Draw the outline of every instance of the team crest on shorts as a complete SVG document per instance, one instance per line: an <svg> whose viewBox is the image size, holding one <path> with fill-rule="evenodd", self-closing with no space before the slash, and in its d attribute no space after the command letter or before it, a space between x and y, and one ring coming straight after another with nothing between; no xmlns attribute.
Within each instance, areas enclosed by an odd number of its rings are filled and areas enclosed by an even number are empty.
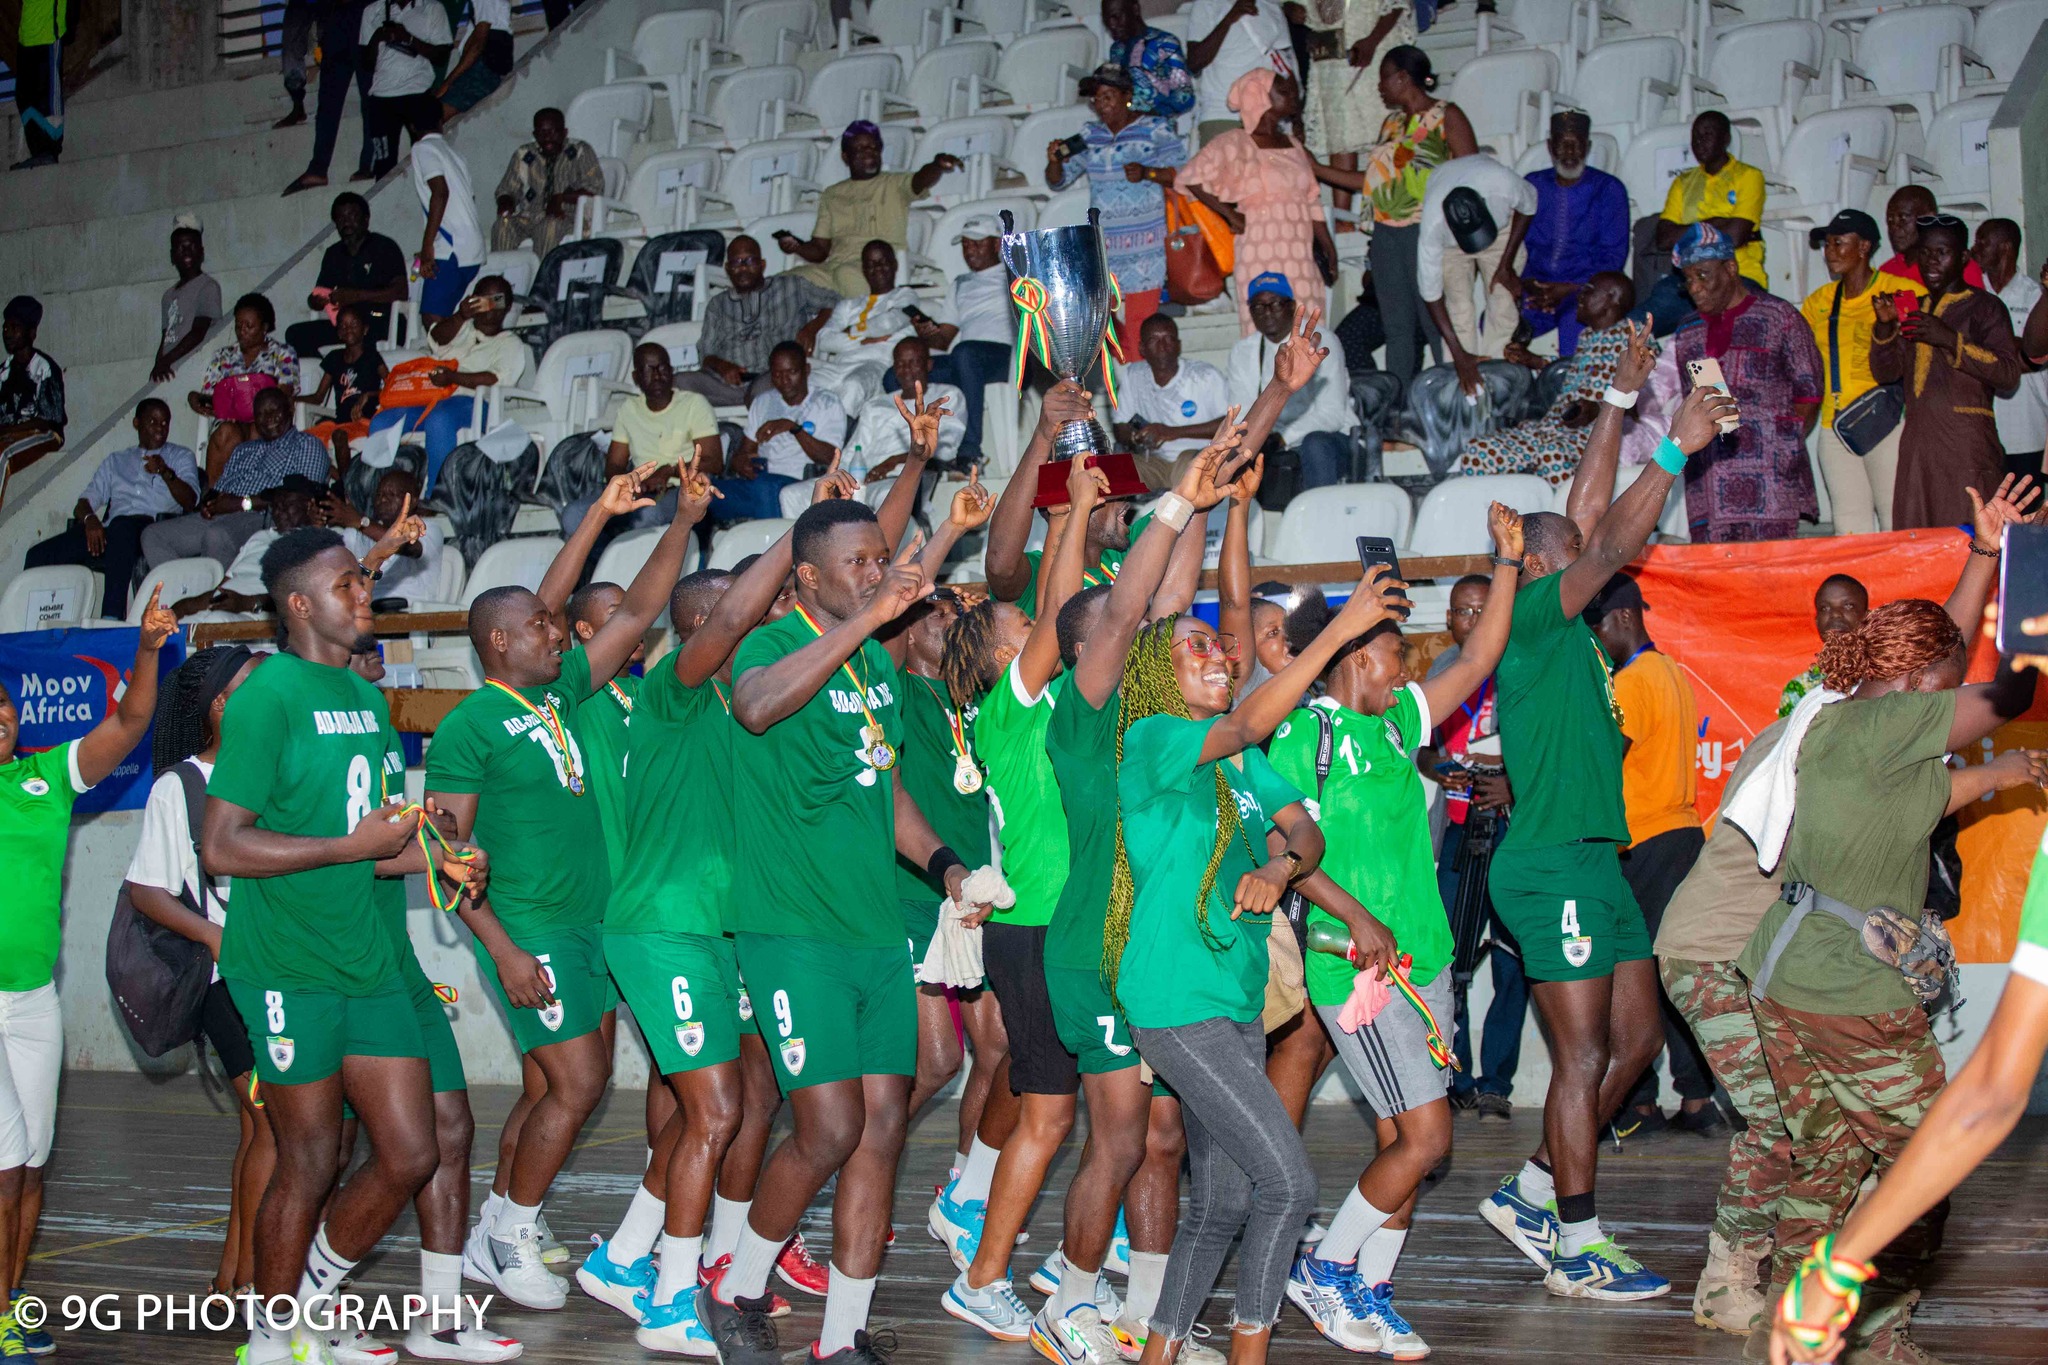
<svg viewBox="0 0 2048 1365"><path fill-rule="evenodd" d="M800 1075L806 1060L806 1051L805 1040L800 1037L784 1040L780 1045L780 1054L785 1069L792 1077Z"/></svg>
<svg viewBox="0 0 2048 1365"><path fill-rule="evenodd" d="M1562 942L1562 952L1568 964L1574 968L1583 967L1590 960L1592 941L1589 936L1565 938Z"/></svg>
<svg viewBox="0 0 2048 1365"><path fill-rule="evenodd" d="M687 1056L694 1057L698 1055L704 1045L706 1034L705 1025L698 1020L675 1025L676 1042Z"/></svg>
<svg viewBox="0 0 2048 1365"><path fill-rule="evenodd" d="M743 985L739 989L737 1006L739 1019L743 1022L750 1022L754 1017L754 1008L749 993Z"/></svg>
<svg viewBox="0 0 2048 1365"><path fill-rule="evenodd" d="M295 1045L293 1039L272 1035L267 1037L267 1049L268 1055L274 1066L281 1072L288 1071L295 1055Z"/></svg>
<svg viewBox="0 0 2048 1365"><path fill-rule="evenodd" d="M541 1023L551 1032L558 1031L564 1022L565 1008L559 1000L537 1012Z"/></svg>

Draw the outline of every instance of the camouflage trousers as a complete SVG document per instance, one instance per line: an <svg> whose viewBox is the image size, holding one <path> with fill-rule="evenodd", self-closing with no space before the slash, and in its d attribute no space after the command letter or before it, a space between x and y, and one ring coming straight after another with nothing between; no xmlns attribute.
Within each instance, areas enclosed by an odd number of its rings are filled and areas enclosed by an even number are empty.
<svg viewBox="0 0 2048 1365"><path fill-rule="evenodd" d="M1871 1170L1888 1167L1900 1156L1945 1083L1945 1068L1925 1014L1918 1006L1871 1016L1818 1015L1789 1009L1767 999L1755 1002L1755 1014L1791 1143L1791 1166L1786 1192L1780 1201L1773 1282L1788 1283L1802 1256L1818 1238L1840 1227Z"/></svg>
<svg viewBox="0 0 2048 1365"><path fill-rule="evenodd" d="M1791 1145L1749 995L1750 984L1733 962L1697 962L1679 958L1660 958L1660 972L1667 994L1689 1025L1714 1077L1725 1090L1749 1127L1730 1140L1728 1163L1718 1193L1713 1228L1731 1248L1761 1261L1772 1255L1783 1196L1791 1168Z"/></svg>

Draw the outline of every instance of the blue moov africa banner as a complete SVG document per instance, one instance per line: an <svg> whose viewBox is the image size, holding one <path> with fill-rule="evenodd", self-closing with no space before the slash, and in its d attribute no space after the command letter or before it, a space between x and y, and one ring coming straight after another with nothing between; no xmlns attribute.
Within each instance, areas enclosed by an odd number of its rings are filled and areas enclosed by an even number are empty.
<svg viewBox="0 0 2048 1365"><path fill-rule="evenodd" d="M100 629L72 629L0 634L0 681L14 701L19 718L18 750L24 753L45 750L85 736L108 715L125 690L140 637L136 626ZM74 810L85 812L143 808L154 776L150 761L149 733L108 779L78 799ZM184 636L173 635L159 654L159 677L166 675L186 657Z"/></svg>

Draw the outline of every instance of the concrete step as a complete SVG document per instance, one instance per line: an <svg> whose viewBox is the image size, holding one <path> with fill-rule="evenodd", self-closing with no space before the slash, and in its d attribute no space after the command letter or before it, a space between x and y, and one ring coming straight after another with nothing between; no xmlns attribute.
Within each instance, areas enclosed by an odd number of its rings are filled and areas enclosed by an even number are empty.
<svg viewBox="0 0 2048 1365"><path fill-rule="evenodd" d="M67 357L121 364L135 371L139 383L160 341L160 296L176 279L166 263L162 277L100 288L38 294L45 310L37 345L64 364ZM213 271L221 286L224 310L231 310L238 296L258 288L277 262L250 262L237 269ZM304 300L274 299L281 329L301 316Z"/></svg>
<svg viewBox="0 0 2048 1365"><path fill-rule="evenodd" d="M115 149L127 152L188 146L210 140L239 138L271 124L290 108L275 59L250 66L230 77L171 92L125 90L113 82L94 82L78 92L66 109L66 162L84 162L113 154Z"/></svg>

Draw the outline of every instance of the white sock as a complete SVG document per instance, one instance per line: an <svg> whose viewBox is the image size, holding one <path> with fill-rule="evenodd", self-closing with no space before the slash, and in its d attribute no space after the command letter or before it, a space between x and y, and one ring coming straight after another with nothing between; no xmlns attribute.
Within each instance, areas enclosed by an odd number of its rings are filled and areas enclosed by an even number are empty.
<svg viewBox="0 0 2048 1365"><path fill-rule="evenodd" d="M949 1183L958 1179L967 1164L969 1153L964 1151L956 1151L955 1160L951 1167L949 1174Z"/></svg>
<svg viewBox="0 0 2048 1365"><path fill-rule="evenodd" d="M298 1302L317 1318L323 1320L336 1309L335 1299L340 1283L357 1263L338 1256L329 1245L324 1224L317 1230L309 1251L297 1293Z"/></svg>
<svg viewBox="0 0 2048 1365"><path fill-rule="evenodd" d="M254 1306L246 1360L249 1365L266 1365L270 1362L288 1360L291 1353L291 1327L272 1328L266 1321L264 1302L260 1300Z"/></svg>
<svg viewBox="0 0 2048 1365"><path fill-rule="evenodd" d="M743 1226L734 1250L732 1266L720 1282L723 1303L730 1303L740 1298L757 1298L766 1292L769 1274L784 1245L782 1241L769 1241L754 1230L749 1222Z"/></svg>
<svg viewBox="0 0 2048 1365"><path fill-rule="evenodd" d="M732 1255L747 1221L752 1201L732 1201L714 1193L711 1227L704 1254L707 1265L716 1263L720 1258Z"/></svg>
<svg viewBox="0 0 2048 1365"><path fill-rule="evenodd" d="M665 1213L665 1204L662 1198L650 1192L644 1184L635 1188L633 1199L621 1223L610 1240L606 1254L615 1265L628 1266L649 1254L662 1230ZM690 1268L691 1274L696 1273L694 1260Z"/></svg>
<svg viewBox="0 0 2048 1365"><path fill-rule="evenodd" d="M657 1305L671 1302L678 1294L694 1292L697 1282L697 1271L701 1257L702 1235L683 1237L662 1233L661 1238L661 1262L652 1300Z"/></svg>
<svg viewBox="0 0 2048 1365"><path fill-rule="evenodd" d="M1330 1229L1316 1245L1315 1259L1338 1265L1349 1265L1358 1259L1358 1249L1394 1215L1374 1207L1354 1184L1337 1209L1337 1217L1330 1219ZM1368 1280L1367 1284L1377 1284L1377 1280Z"/></svg>
<svg viewBox="0 0 2048 1365"><path fill-rule="evenodd" d="M1091 1271L1080 1268L1062 1253L1063 1265L1060 1279L1048 1303L1050 1319L1057 1321L1073 1309L1082 1305L1096 1303L1099 1270Z"/></svg>
<svg viewBox="0 0 2048 1365"><path fill-rule="evenodd" d="M1358 1275L1366 1285L1375 1285L1390 1282L1405 1243L1408 1230L1381 1227L1366 1239L1359 1256Z"/></svg>
<svg viewBox="0 0 2048 1365"><path fill-rule="evenodd" d="M876 1284L875 1277L862 1279L849 1276L835 1264L830 1266L829 1285L819 1339L815 1351L815 1357L825 1357L854 1346L854 1332L865 1329Z"/></svg>
<svg viewBox="0 0 2048 1365"><path fill-rule="evenodd" d="M1555 1199L1555 1188L1552 1174L1542 1169L1532 1160L1526 1162L1516 1178L1522 1197L1531 1203L1540 1207Z"/></svg>
<svg viewBox="0 0 2048 1365"><path fill-rule="evenodd" d="M1168 1257L1166 1253L1141 1252L1134 1249L1129 1254L1130 1266L1125 1297L1125 1302L1128 1315L1135 1320L1142 1321L1149 1318L1155 1310L1162 1290Z"/></svg>
<svg viewBox="0 0 2048 1365"><path fill-rule="evenodd" d="M494 1191L487 1195L479 1211L479 1222L487 1229L494 1226L497 1215L507 1200L505 1196Z"/></svg>
<svg viewBox="0 0 2048 1365"><path fill-rule="evenodd" d="M1567 1257L1580 1255L1586 1247L1601 1240L1604 1236L1597 1216L1582 1222L1560 1224L1561 1240L1560 1250L1562 1255Z"/></svg>
<svg viewBox="0 0 2048 1365"><path fill-rule="evenodd" d="M427 1305L429 1319L422 1329L428 1333L463 1325L464 1306L461 1294L462 1259L460 1254L436 1253L422 1247L420 1253L420 1272L421 1294Z"/></svg>
<svg viewBox="0 0 2048 1365"><path fill-rule="evenodd" d="M519 1230L533 1228L542 1205L522 1206L507 1198L497 1213L492 1235L503 1241L510 1242L515 1241Z"/></svg>
<svg viewBox="0 0 2048 1365"><path fill-rule="evenodd" d="M990 1191L992 1179L1000 1154L1000 1149L989 1146L976 1137L973 1141L969 1152L963 1161L952 1195L954 1201L986 1200Z"/></svg>

